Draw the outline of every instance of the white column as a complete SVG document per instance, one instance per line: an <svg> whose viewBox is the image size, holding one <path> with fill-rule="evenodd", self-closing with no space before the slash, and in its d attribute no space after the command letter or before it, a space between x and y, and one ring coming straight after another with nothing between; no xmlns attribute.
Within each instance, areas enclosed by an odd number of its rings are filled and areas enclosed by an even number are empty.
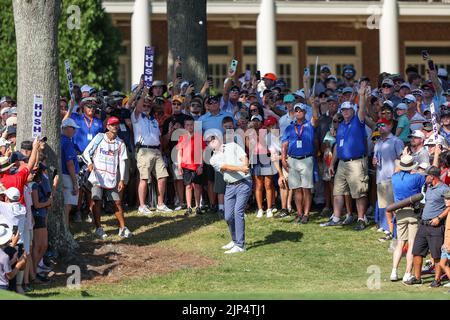
<svg viewBox="0 0 450 320"><path fill-rule="evenodd" d="M257 19L257 67L261 72L261 76L268 72L276 73L276 23L275 0L261 0L260 8L260 12Z"/></svg>
<svg viewBox="0 0 450 320"><path fill-rule="evenodd" d="M144 58L145 46L149 46L151 42L150 21L150 9L149 0L135 0L134 7L134 11L131 18L131 48L132 84L138 84L141 76L144 70Z"/></svg>
<svg viewBox="0 0 450 320"><path fill-rule="evenodd" d="M398 7L397 0L384 0L382 10L382 14L379 25L379 38L380 60L380 72L400 73L399 62L399 42L398 19Z"/></svg>

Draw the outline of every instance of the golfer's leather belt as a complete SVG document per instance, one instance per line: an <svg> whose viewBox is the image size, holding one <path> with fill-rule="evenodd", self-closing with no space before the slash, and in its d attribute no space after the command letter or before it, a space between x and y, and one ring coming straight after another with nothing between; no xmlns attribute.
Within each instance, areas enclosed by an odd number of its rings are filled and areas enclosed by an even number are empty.
<svg viewBox="0 0 450 320"><path fill-rule="evenodd" d="M159 149L160 147L160 145L155 146L141 145L140 148L153 149Z"/></svg>

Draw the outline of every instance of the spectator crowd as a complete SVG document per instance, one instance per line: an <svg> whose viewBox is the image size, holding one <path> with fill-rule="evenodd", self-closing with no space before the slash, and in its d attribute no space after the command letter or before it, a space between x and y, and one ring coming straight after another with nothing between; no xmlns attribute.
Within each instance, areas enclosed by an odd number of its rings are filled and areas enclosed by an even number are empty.
<svg viewBox="0 0 450 320"><path fill-rule="evenodd" d="M152 216L154 211L167 214L182 210L185 216L208 214L217 214L227 222L232 240L222 247L226 254L245 252L245 216L254 212L257 219L290 219L297 225L309 224L313 206L326 221L316 227L323 228L352 225L355 231L364 230L373 219L380 234L379 242L390 242L393 251L391 281L401 280L408 285L421 285L423 273L435 273L431 287L439 287L450 275L448 260L450 253L450 224L446 218L450 208L450 92L447 70L431 68L427 70L429 80L422 79L415 67L406 68L405 75L382 73L375 79L359 76L353 66L346 66L341 75L333 75L331 66L319 65L316 83L305 69L302 88L291 88L274 73L256 74L249 79L230 69L222 88L213 88L211 78L207 79L198 93L192 82L181 78L182 60L175 60L172 82L153 81L150 87L144 86L144 80L132 87L129 96L117 91L98 90L88 85L75 85L72 99L60 98L61 130L61 173L46 165L45 138L16 143L17 112L20 107L9 97L3 97L0 103L0 183L0 289L13 290L22 293L31 290L31 283L47 283L50 267L45 264L48 247L47 220L58 185L62 185L64 204L64 222L67 226L84 220L93 224L95 235L101 239L109 238L102 226L101 217L104 212L114 213L117 220L119 237L128 238L134 235L126 226L125 211L135 207L142 216ZM399 262L406 255L406 272L400 277ZM407 205L388 211L389 205L403 202ZM407 200L418 194L424 199L415 202Z"/></svg>

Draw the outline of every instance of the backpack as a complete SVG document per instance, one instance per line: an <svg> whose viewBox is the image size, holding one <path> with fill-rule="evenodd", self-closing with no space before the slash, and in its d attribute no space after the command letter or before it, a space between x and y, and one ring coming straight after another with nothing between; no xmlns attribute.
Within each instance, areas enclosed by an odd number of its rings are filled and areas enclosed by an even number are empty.
<svg viewBox="0 0 450 320"><path fill-rule="evenodd" d="M104 135L104 133L99 133L95 136L94 141L93 148L89 151L89 155L91 159L96 150L103 139ZM83 161L83 162L87 164L88 163L82 154L81 158Z"/></svg>

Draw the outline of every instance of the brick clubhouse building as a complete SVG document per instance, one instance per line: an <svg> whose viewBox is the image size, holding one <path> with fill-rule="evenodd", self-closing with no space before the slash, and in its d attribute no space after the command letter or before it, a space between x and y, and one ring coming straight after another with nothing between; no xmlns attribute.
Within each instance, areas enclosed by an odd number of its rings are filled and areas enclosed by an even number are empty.
<svg viewBox="0 0 450 320"><path fill-rule="evenodd" d="M214 78L215 86L221 87L232 58L239 60L238 73L258 69L263 73L273 71L288 82L292 89L296 89L301 85L300 80L303 70L308 65L313 72L317 55L321 64L328 64L333 68L332 73L340 77L343 65L353 65L357 71L357 77L365 75L374 80L380 71L403 74L406 67L412 65L418 67L420 73L425 77L425 64L421 56L421 49L427 49L436 64L450 71L450 0L399 1L395 0L373 1L363 1L233 0L208 0L207 5L207 25L209 73ZM123 41L123 53L120 58L120 80L125 90L129 90L132 83L137 83L143 68L144 47L149 44L155 47L156 54L155 79L166 80L168 62L166 1L152 0L131 0L127 1L105 0L102 5L111 16L114 24L120 28Z"/></svg>

